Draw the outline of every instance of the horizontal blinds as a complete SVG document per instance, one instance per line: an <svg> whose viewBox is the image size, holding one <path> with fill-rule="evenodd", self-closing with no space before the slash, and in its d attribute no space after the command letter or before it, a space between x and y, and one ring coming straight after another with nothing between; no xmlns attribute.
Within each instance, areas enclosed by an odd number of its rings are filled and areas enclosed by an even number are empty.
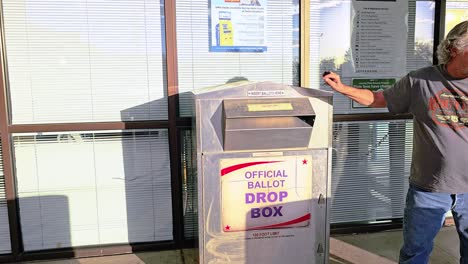
<svg viewBox="0 0 468 264"><path fill-rule="evenodd" d="M172 213L168 135L166 130L147 130L141 131L106 132L94 133L79 132L66 134L52 133L37 135L28 135L16 134L13 138L14 143L21 226L25 251L92 245L172 240Z"/></svg>
<svg viewBox="0 0 468 264"><path fill-rule="evenodd" d="M12 117L12 124L70 122L130 121L167 119L167 97L165 93L163 45L164 40L162 7L159 0L121 0L117 1L101 0L40 0L36 1L22 0L3 0L3 15Z"/></svg>
<svg viewBox="0 0 468 264"><path fill-rule="evenodd" d="M3 156L1 140L0 141L0 254L6 254L11 252L11 248L9 228L9 224L7 204L5 184L5 180L3 166Z"/></svg>
<svg viewBox="0 0 468 264"><path fill-rule="evenodd" d="M252 81L272 81L278 83L293 84L293 16L297 11L292 0L266 0L267 5L265 22L266 26L265 31L266 35L267 51L258 53L250 52L209 52L209 41L210 27L209 22L210 12L209 1L177 0L176 5L176 17L178 68L180 99L180 116L191 116L191 102L188 93L194 89L223 84L236 77L242 77Z"/></svg>
<svg viewBox="0 0 468 264"><path fill-rule="evenodd" d="M335 122L333 128L332 187L331 223L366 222L398 218L402 217L410 169L412 146L413 128L411 120L396 120L394 121L351 122ZM196 206L197 200L196 165L192 160L192 151L190 131L185 131L182 137L183 147L182 159L184 210L184 229L186 238L197 237L197 215Z"/></svg>
<svg viewBox="0 0 468 264"><path fill-rule="evenodd" d="M412 121L406 120L398 120L394 121L348 122L334 123L333 130L332 190L331 223L355 222L364 221L373 221L385 219L399 218L403 216L404 204L410 170L413 130Z"/></svg>
<svg viewBox="0 0 468 264"><path fill-rule="evenodd" d="M182 153L181 161L182 167L183 188L182 192L183 198L184 232L185 238L189 239L198 238L198 191L197 178L196 155L192 142L192 130L184 130L181 135Z"/></svg>
<svg viewBox="0 0 468 264"><path fill-rule="evenodd" d="M331 223L340 223L398 218L402 217L404 201L411 161L412 135L412 121L399 120L390 122L386 121L334 123L334 151L332 182L332 193L333 197L331 217ZM334 71L341 75L343 83L352 85L352 76L343 76L342 67L351 61L352 1L348 0L329 1L325 0L318 0L310 2L310 58L309 71L311 88L331 90L321 79L323 71ZM433 6L435 1L425 0L408 0L406 56L406 72L427 66L432 65L434 11ZM351 99L335 92L334 97L334 114L387 113L387 108L375 109L353 107ZM370 78L382 78L381 75Z"/></svg>
<svg viewBox="0 0 468 264"><path fill-rule="evenodd" d="M352 77L342 75L342 69L345 64L350 63L351 33L350 29L352 28L351 20L352 12L352 1L348 0L328 1L330 0L311 1L310 15L311 19L310 26L310 67L309 71L310 77L310 87L315 89L332 90L321 79L323 71L334 71L341 75L342 82L348 85L352 84ZM408 72L423 67L432 65L433 42L434 9L433 7L434 1L426 0L408 0L408 27L406 49L406 72ZM387 108L375 109L353 107L352 101L348 98L336 92L334 98L334 114L355 114L372 112L373 113L379 113L388 112ZM382 78L382 76L376 76L370 78ZM394 76L398 78L403 76Z"/></svg>

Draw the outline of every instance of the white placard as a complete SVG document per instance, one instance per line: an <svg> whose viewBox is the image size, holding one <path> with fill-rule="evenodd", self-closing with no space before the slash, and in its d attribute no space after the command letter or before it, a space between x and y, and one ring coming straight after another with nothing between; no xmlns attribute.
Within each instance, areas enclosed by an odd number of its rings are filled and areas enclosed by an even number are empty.
<svg viewBox="0 0 468 264"><path fill-rule="evenodd" d="M408 14L408 5L407 1L401 0L382 0L378 1L362 0L353 0L352 5L351 52L352 58L351 63L344 65L343 70L343 76L350 77L376 77L403 76L406 72L406 61L407 29L406 18Z"/></svg>
<svg viewBox="0 0 468 264"><path fill-rule="evenodd" d="M312 171L312 157L308 155L300 155L296 156L249 158L221 159L220 165L223 232L230 232L279 228L287 228L308 226L311 219Z"/></svg>

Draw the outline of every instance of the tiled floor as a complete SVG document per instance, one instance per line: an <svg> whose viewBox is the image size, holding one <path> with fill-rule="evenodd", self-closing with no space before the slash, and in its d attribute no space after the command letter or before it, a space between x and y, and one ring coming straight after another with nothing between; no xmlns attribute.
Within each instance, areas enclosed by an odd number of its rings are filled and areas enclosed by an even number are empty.
<svg viewBox="0 0 468 264"><path fill-rule="evenodd" d="M402 241L402 235L401 231L390 231L377 233L335 236L331 240L330 259L329 264L347 264L351 263L362 264L373 263L371 264L397 263L399 249ZM146 252L117 256L64 260L32 262L26 263L45 264L194 264L198 263L198 249L185 249L183 250L178 250L154 252ZM459 263L459 246L458 235L453 227L446 227L441 230L436 239L433 253L431 257L430 264L454 264Z"/></svg>

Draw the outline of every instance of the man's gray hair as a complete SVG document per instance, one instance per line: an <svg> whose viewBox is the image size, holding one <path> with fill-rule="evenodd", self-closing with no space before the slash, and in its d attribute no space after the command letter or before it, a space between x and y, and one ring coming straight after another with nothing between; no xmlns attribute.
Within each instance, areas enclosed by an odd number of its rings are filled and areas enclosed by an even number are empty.
<svg viewBox="0 0 468 264"><path fill-rule="evenodd" d="M458 24L448 33L446 38L440 43L437 49L437 55L439 64L446 64L452 59L451 52L452 48L456 48L457 52L468 46L468 19Z"/></svg>

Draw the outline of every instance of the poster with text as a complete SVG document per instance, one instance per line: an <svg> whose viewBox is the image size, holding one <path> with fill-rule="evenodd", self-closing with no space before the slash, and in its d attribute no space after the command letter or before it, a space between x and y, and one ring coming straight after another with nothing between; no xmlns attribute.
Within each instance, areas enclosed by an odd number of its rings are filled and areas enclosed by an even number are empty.
<svg viewBox="0 0 468 264"><path fill-rule="evenodd" d="M267 0L210 0L211 15L210 26L210 52L263 52L267 50L266 34L265 31L267 27Z"/></svg>
<svg viewBox="0 0 468 264"><path fill-rule="evenodd" d="M220 161L221 192L222 216L223 232L230 232L279 228L287 228L308 226L311 218L312 176L312 155L299 155L297 156L289 156L254 158L244 158L224 159Z"/></svg>
<svg viewBox="0 0 468 264"><path fill-rule="evenodd" d="M351 43L350 49L351 57L351 63L345 64L343 68L343 76L348 77L363 77L380 76L384 77L397 76L403 76L406 72L406 63L407 31L406 18L408 14L408 4L407 0L376 0L372 1L364 0L352 0Z"/></svg>

